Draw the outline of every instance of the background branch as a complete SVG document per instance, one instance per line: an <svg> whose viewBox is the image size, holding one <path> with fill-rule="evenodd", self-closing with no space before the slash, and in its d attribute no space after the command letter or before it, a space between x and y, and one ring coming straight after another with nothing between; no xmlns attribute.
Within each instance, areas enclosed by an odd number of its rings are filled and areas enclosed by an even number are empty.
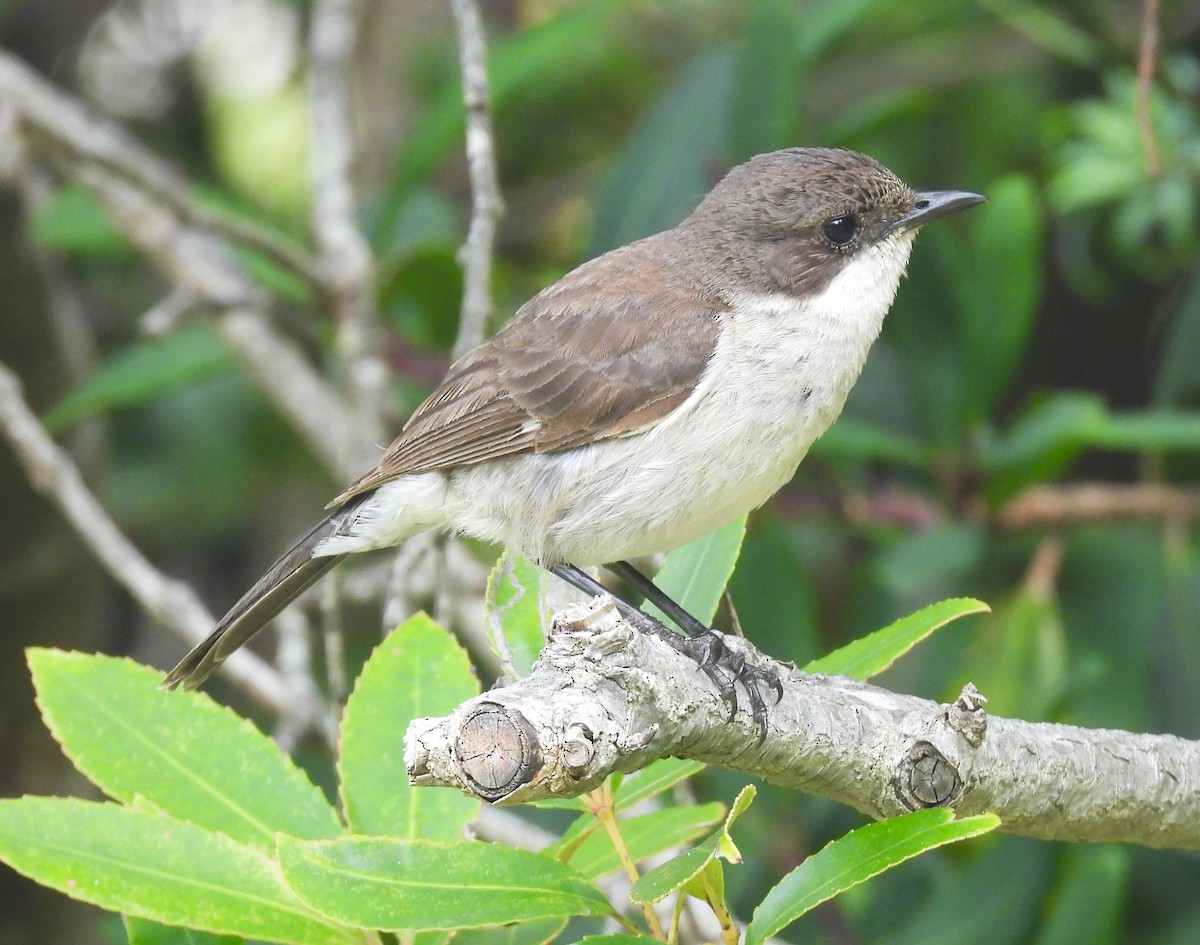
<svg viewBox="0 0 1200 945"><path fill-rule="evenodd" d="M496 169L488 74L486 66L486 44L478 8L474 0L452 0L451 7L456 21L464 101L466 112L466 151L471 182L472 208L467 238L459 253L464 275L464 289L458 332L452 356L457 359L482 341L493 307L491 295L491 271L497 223L503 212Z"/></svg>
<svg viewBox="0 0 1200 945"><path fill-rule="evenodd" d="M1158 53L1160 5L1160 0L1142 0L1142 19L1136 71L1137 84L1136 119L1148 177L1157 180L1162 174L1162 161L1155 133L1152 109L1152 98Z"/></svg>
<svg viewBox="0 0 1200 945"><path fill-rule="evenodd" d="M0 363L0 430L11 444L32 485L58 507L106 570L132 595L142 609L193 646L205 638L213 626L214 619L189 585L166 576L153 567L117 526L85 484L73 460L53 442L25 403L17 376ZM281 714L291 713L288 688L279 674L271 666L248 650L239 650L223 666L224 673L260 703Z"/></svg>
<svg viewBox="0 0 1200 945"><path fill-rule="evenodd" d="M373 298L374 266L370 249L356 222L356 203L350 177L354 154L354 137L350 119L348 73L355 46L354 0L318 0L313 7L309 40L311 67L309 102L312 134L311 154L313 189L311 223L325 288L332 303L337 329L337 346L358 443L356 464L366 469L375 463L384 434L383 409L389 372L380 355L379 326Z"/></svg>

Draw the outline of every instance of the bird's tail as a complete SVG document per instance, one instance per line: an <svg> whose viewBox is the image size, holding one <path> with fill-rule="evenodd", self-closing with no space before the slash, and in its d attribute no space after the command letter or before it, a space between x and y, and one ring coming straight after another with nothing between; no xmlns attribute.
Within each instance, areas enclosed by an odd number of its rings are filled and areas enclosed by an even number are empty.
<svg viewBox="0 0 1200 945"><path fill-rule="evenodd" d="M345 555L314 556L313 552L326 539L343 532L364 496L339 508L286 551L256 583L242 596L216 625L208 637L189 652L164 678L160 688L192 690L198 687L235 651L247 642L288 604L340 561Z"/></svg>

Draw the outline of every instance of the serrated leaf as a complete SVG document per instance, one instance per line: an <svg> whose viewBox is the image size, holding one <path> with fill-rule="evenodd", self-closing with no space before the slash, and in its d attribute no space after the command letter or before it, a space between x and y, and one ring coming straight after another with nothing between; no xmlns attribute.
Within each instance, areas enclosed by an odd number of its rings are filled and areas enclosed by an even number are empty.
<svg viewBox="0 0 1200 945"><path fill-rule="evenodd" d="M209 379L233 372L237 365L233 356L208 325L197 323L183 326L159 338L137 340L103 361L77 386L72 389L44 415L43 422L51 432L60 432L84 417L114 409L132 407L152 402L168 394Z"/></svg>
<svg viewBox="0 0 1200 945"><path fill-rule="evenodd" d="M615 803L618 810L629 808L640 802L670 789L679 783L703 770L706 766L701 762L688 759L663 758L625 776L616 792Z"/></svg>
<svg viewBox="0 0 1200 945"><path fill-rule="evenodd" d="M252 724L199 692L167 692L158 688L162 674L126 659L37 648L27 651L42 718L75 767L112 798L130 804L140 795L157 810L272 852L276 830L312 840L337 836L342 828L325 797L278 747Z"/></svg>
<svg viewBox="0 0 1200 945"><path fill-rule="evenodd" d="M724 804L714 802L705 804L683 807L669 807L646 814L618 819L622 839L630 857L635 863L690 841L701 835L725 814ZM573 868L589 878L597 879L620 869L622 865L607 831L597 830L590 833L577 847L568 861Z"/></svg>
<svg viewBox="0 0 1200 945"><path fill-rule="evenodd" d="M115 804L89 802L71 798L26 798L0 801L0 859L31 879L81 901L168 925L185 926L217 934L303 945L352 945L358 937L311 912L284 885L272 860L258 851L219 834L178 819L132 810Z"/></svg>
<svg viewBox="0 0 1200 945"><path fill-rule="evenodd" d="M933 604L809 663L803 668L803 672L846 676L863 681L889 668L896 660L944 625L963 616L991 611L987 604L968 598L956 598Z"/></svg>
<svg viewBox="0 0 1200 945"><path fill-rule="evenodd" d="M741 856L729 833L733 824L748 807L756 795L756 787L747 784L739 793L720 828L710 837L693 849L682 854L648 872L635 882L630 893L631 901L639 903L656 902L689 883L703 872L708 864L719 857L735 863L741 861Z"/></svg>
<svg viewBox="0 0 1200 945"><path fill-rule="evenodd" d="M506 549L489 575L485 600L488 621L489 639L505 673L515 680L528 675L545 642L546 616L543 606L542 590L545 571L521 555Z"/></svg>
<svg viewBox="0 0 1200 945"><path fill-rule="evenodd" d="M410 838L451 839L462 837L465 824L478 813L480 801L454 791L412 788L404 764L403 732L413 718L445 715L480 691L467 654L452 636L424 614L416 614L391 632L373 652L360 674L345 709L341 731L338 769L345 816L352 829L358 833Z"/></svg>
<svg viewBox="0 0 1200 945"><path fill-rule="evenodd" d="M280 835L279 858L288 884L313 908L338 921L367 928L387 930L467 928L560 916L608 914L612 909L598 889L573 870L547 857L498 845L466 841L456 843L420 840L353 837L332 841L302 842Z"/></svg>
<svg viewBox="0 0 1200 945"><path fill-rule="evenodd" d="M707 535L670 552L653 580L662 592L703 623L711 623L737 561L745 535L746 517L742 516ZM648 602L642 609L659 620L669 622L668 618Z"/></svg>
<svg viewBox="0 0 1200 945"><path fill-rule="evenodd" d="M950 810L936 808L909 813L896 818L869 824L831 842L803 862L770 891L756 909L745 935L745 945L759 945L816 906L892 867L930 849L991 831L999 825L999 818L990 813L956 820Z"/></svg>

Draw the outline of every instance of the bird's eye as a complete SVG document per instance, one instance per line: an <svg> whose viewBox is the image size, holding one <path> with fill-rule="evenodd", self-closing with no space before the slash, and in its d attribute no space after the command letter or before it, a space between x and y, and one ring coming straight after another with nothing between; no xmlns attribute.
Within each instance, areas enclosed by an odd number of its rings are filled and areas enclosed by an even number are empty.
<svg viewBox="0 0 1200 945"><path fill-rule="evenodd" d="M821 232L824 238L835 247L844 247L853 241L858 231L858 221L853 215L846 215L832 218L822 223Z"/></svg>

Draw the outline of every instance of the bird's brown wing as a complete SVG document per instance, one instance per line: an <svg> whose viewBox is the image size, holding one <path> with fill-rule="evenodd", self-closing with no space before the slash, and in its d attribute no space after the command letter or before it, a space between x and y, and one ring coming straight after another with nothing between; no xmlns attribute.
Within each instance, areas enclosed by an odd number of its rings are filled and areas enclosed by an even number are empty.
<svg viewBox="0 0 1200 945"><path fill-rule="evenodd" d="M630 433L656 423L684 401L695 388L713 352L727 306L715 297L702 295L665 268L630 279L624 253L638 250L636 243L575 270L525 305L497 334L456 363L445 380L416 411L374 469L343 492L331 506L406 474L466 465L521 452L562 450Z"/></svg>

